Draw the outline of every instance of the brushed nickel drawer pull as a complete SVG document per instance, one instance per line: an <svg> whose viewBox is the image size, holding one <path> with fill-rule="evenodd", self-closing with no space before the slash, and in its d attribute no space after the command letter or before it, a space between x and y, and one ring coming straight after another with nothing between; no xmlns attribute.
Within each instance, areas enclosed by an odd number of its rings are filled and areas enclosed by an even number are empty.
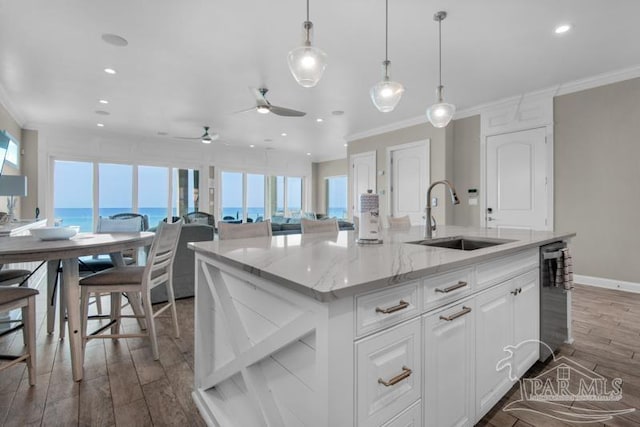
<svg viewBox="0 0 640 427"><path fill-rule="evenodd" d="M383 309L379 307L376 307L375 311L381 313L386 314L390 314L403 309L407 308L410 304L410 303L403 300L400 300L398 305L390 307Z"/></svg>
<svg viewBox="0 0 640 427"><path fill-rule="evenodd" d="M404 366L402 367L403 372L394 377L387 381L386 381L381 378L378 379L378 382L386 387L392 386L403 380L407 378L412 374L412 370L411 369Z"/></svg>
<svg viewBox="0 0 640 427"><path fill-rule="evenodd" d="M454 285L448 287L444 289L436 288L435 287L435 292L444 293L448 293L457 289L467 286L469 284L465 281L458 281L458 283Z"/></svg>
<svg viewBox="0 0 640 427"><path fill-rule="evenodd" d="M451 321L466 314L467 314L473 310L469 307L467 307L463 306L462 310L460 312L453 314L449 316L440 316L440 319L443 320L447 321Z"/></svg>

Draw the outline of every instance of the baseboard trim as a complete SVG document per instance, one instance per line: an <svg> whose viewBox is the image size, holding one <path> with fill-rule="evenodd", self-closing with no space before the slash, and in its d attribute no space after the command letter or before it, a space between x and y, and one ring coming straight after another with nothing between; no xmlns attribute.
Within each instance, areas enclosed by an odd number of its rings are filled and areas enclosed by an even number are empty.
<svg viewBox="0 0 640 427"><path fill-rule="evenodd" d="M621 290L634 293L640 293L640 283L623 281L611 279L582 275L574 275L574 282L579 284L610 289Z"/></svg>

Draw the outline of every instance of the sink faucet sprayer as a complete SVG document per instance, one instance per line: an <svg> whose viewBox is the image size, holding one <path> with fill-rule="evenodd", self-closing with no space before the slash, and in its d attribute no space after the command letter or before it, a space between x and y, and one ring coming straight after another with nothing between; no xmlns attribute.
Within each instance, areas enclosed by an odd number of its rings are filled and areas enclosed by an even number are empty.
<svg viewBox="0 0 640 427"><path fill-rule="evenodd" d="M427 192L427 205L425 209L425 238L432 238L432 231L436 229L435 219L436 218L432 218L431 212L431 192L434 187L438 184L443 184L448 188L451 198L452 204L456 205L460 203L455 188L451 182L447 180L441 180L435 182L431 184ZM431 220L433 220L433 225L431 225Z"/></svg>

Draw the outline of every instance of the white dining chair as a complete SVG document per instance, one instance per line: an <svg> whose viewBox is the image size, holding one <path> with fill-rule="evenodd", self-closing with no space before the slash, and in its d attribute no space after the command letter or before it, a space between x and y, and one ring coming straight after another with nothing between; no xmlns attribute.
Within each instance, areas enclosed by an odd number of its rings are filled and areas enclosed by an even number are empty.
<svg viewBox="0 0 640 427"><path fill-rule="evenodd" d="M339 232L339 227L337 219L311 220L303 218L301 221L301 228L302 234L313 233L326 233L330 232L337 233Z"/></svg>
<svg viewBox="0 0 640 427"><path fill-rule="evenodd" d="M411 226L410 216L406 215L405 216L399 217L388 216L387 219L389 224L389 228L394 229L399 229L412 227Z"/></svg>
<svg viewBox="0 0 640 427"><path fill-rule="evenodd" d="M120 218L99 217L96 226L96 233L101 234L126 233L136 233L144 230L144 218L140 216ZM81 275L85 275L98 272L113 267L113 264L110 258L104 259L107 254L93 256L86 259L79 258ZM66 307L65 304L64 286L59 286L59 294L60 316L59 320L60 334L62 340L65 336ZM93 301L96 305L97 314L96 318L104 318L102 307L102 294L96 293ZM138 259L136 250L129 253L122 256L127 264L137 264ZM59 266L58 281L62 283L62 271ZM133 303L139 302L134 299Z"/></svg>
<svg viewBox="0 0 640 427"><path fill-rule="evenodd" d="M149 336L151 341L154 360L159 360L159 355L154 318L170 307L175 336L179 338L179 331L173 286L173 264L179 237L183 223L179 221L174 223L161 223L158 227L145 266L117 266L80 279L82 316L82 335L83 349L89 339L130 338ZM139 294L142 300L143 317L146 321L146 333L135 333L121 334L119 330L121 318L139 318L139 315L123 315L121 311L121 297L123 293L130 294ZM112 312L111 322L91 334L87 335L89 296L94 293L106 293L111 293L111 303L115 308ZM168 304L154 312L151 303L150 293L152 289L165 284L168 298ZM112 332L108 334L102 333L110 327Z"/></svg>
<svg viewBox="0 0 640 427"><path fill-rule="evenodd" d="M218 222L218 234L219 240L237 239L259 237L272 237L272 231L270 219L265 221L252 223L237 224L224 222Z"/></svg>
<svg viewBox="0 0 640 427"><path fill-rule="evenodd" d="M35 327L35 317L36 307L35 296L39 293L36 289L25 287L4 287L0 289L0 312L6 312L17 309L21 309L22 313L22 323L25 331L24 338L24 343L26 347L26 351L19 355L0 355L1 359L10 361L8 363L0 365L0 370L6 369L18 363L23 362L27 364L29 383L32 386L36 384L36 351L35 340L36 336ZM0 335L1 336L11 332L7 331Z"/></svg>

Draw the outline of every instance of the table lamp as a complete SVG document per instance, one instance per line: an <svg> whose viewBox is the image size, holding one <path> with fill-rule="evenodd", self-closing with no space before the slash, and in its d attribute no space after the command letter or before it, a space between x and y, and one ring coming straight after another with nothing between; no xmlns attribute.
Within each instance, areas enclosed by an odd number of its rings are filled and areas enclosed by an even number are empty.
<svg viewBox="0 0 640 427"><path fill-rule="evenodd" d="M14 221L14 212L16 201L14 196L23 197L27 195L27 176L22 176L4 175L0 177L0 196L8 196L7 204L9 221Z"/></svg>

